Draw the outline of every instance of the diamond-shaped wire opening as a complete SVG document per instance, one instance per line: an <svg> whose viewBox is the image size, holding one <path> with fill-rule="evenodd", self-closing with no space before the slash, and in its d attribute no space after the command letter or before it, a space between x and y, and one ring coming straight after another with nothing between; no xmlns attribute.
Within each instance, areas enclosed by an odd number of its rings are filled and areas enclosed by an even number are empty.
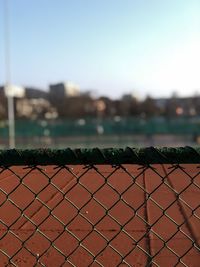
<svg viewBox="0 0 200 267"><path fill-rule="evenodd" d="M84 239L93 231L93 225L87 220L83 217L79 215L78 215L66 226L68 231L74 235L72 236L76 236L78 240L82 241Z"/></svg>
<svg viewBox="0 0 200 267"><path fill-rule="evenodd" d="M9 170L11 169L7 169L0 172L1 181L1 185L0 189L8 195L16 189L21 182L21 178L16 176L16 174Z"/></svg>
<svg viewBox="0 0 200 267"><path fill-rule="evenodd" d="M51 210L52 210L62 201L64 197L63 193L58 190L52 184L48 184L37 196L38 199L43 203Z"/></svg>
<svg viewBox="0 0 200 267"><path fill-rule="evenodd" d="M175 220L174 222L171 218L164 215L162 210L149 200L148 205L148 211L149 209L148 221L151 226L152 229L157 229L155 230L161 237L161 235L166 238L168 238L168 234L173 235L173 234L177 229L177 224ZM163 229L166 229L164 232Z"/></svg>
<svg viewBox="0 0 200 267"><path fill-rule="evenodd" d="M185 222L190 222L192 218L192 212L191 208L184 204L184 201L183 203L179 197L179 200L175 201L170 207L165 210L165 215L169 218L171 218L171 220L175 221L177 225L181 225Z"/></svg>
<svg viewBox="0 0 200 267"><path fill-rule="evenodd" d="M107 179L107 183L120 194L126 190L133 182L133 180L131 176L122 169L124 168L119 168Z"/></svg>
<svg viewBox="0 0 200 267"><path fill-rule="evenodd" d="M109 216L112 216L113 219L114 217L117 222L122 226L126 224L135 214L134 210L130 210L130 208L122 201L120 201L114 205L110 210L109 212Z"/></svg>
<svg viewBox="0 0 200 267"><path fill-rule="evenodd" d="M152 258L152 261L159 266L185 266L183 265L177 265L179 262L179 257L174 251L170 249L166 246L165 246L157 255Z"/></svg>
<svg viewBox="0 0 200 267"><path fill-rule="evenodd" d="M115 237L121 230L121 226L109 216L105 216L95 227L95 230L101 233L102 236L109 241Z"/></svg>
<svg viewBox="0 0 200 267"><path fill-rule="evenodd" d="M141 207L140 206L144 204L144 190L142 189L134 183L123 193L123 200L129 205L130 209L136 210Z"/></svg>
<svg viewBox="0 0 200 267"><path fill-rule="evenodd" d="M62 254L66 256L67 257L71 255L73 251L75 251L79 245L79 239L69 231L66 231L56 239L53 243L54 248L56 248Z"/></svg>
<svg viewBox="0 0 200 267"><path fill-rule="evenodd" d="M76 185L76 186L71 189L71 190L66 193L66 197L78 208L80 209L86 205L92 198L90 193L82 186L79 184Z"/></svg>
<svg viewBox="0 0 200 267"><path fill-rule="evenodd" d="M29 266L34 266L36 262L36 260L35 255L34 255L27 250L26 248L23 248L12 258L11 263L15 264L17 266L24 266L22 267Z"/></svg>
<svg viewBox="0 0 200 267"><path fill-rule="evenodd" d="M44 234L46 235L41 234L42 232L37 231L30 237L29 238L26 242L25 247L35 255L40 255L44 253L51 245L51 243L47 238L46 231Z"/></svg>
<svg viewBox="0 0 200 267"><path fill-rule="evenodd" d="M22 242L17 238L13 232L9 231L8 231L4 237L0 241L0 248L3 248L4 253L6 253L10 259L15 255L22 246Z"/></svg>
<svg viewBox="0 0 200 267"><path fill-rule="evenodd" d="M32 224L36 225L40 225L46 218L48 218L50 211L47 207L40 202L39 199L35 199L35 201L30 204L32 205L30 205L24 210L23 215L26 220L26 222L20 227L27 227L27 228Z"/></svg>
<svg viewBox="0 0 200 267"><path fill-rule="evenodd" d="M98 203L95 199L91 199L80 211L81 214L90 221L90 223L94 225L101 220L101 219L105 214L105 209L99 204Z"/></svg>
<svg viewBox="0 0 200 267"><path fill-rule="evenodd" d="M148 266L149 260L148 254L145 252L147 248L145 246L145 241L143 240L142 242L141 240L139 244L134 246L133 249L124 259L129 265L130 266L134 265L133 264L134 262L135 266ZM127 266L127 264L124 264L124 266ZM123 258L122 259L123 261Z"/></svg>
<svg viewBox="0 0 200 267"><path fill-rule="evenodd" d="M35 265L38 266L63 266L67 258L57 249L52 245L51 246L48 250L47 250L45 254L41 255L38 254L37 257L37 262L41 265Z"/></svg>
<svg viewBox="0 0 200 267"><path fill-rule="evenodd" d="M91 169L89 170L88 170L87 174L80 177L79 183L80 183L86 188L93 194L99 190L106 182L106 177L103 176L103 174L99 174L95 169Z"/></svg>
<svg viewBox="0 0 200 267"><path fill-rule="evenodd" d="M69 266L91 266L89 265L93 263L93 255L86 250L85 248L80 245L73 254L68 257L67 260L68 263L71 263L71 265L66 265Z"/></svg>
<svg viewBox="0 0 200 267"><path fill-rule="evenodd" d="M180 166L178 167L166 169L163 165L164 172L166 177L166 183L170 184L170 181L177 193L179 193L185 190L192 182L191 176L187 175L187 174L185 171L184 167Z"/></svg>
<svg viewBox="0 0 200 267"><path fill-rule="evenodd" d="M59 191L64 193L71 189L73 187L77 184L77 180L79 172L75 172L74 173L73 168L61 167L63 168L54 169L54 171L50 177L52 185L54 185Z"/></svg>
<svg viewBox="0 0 200 267"><path fill-rule="evenodd" d="M113 247L107 246L98 256L95 260L100 263L103 265L101 266L109 266L113 267L118 266L119 263L120 265L121 259L121 255L117 253L114 249L111 248ZM121 266L123 266L122 264Z"/></svg>
<svg viewBox="0 0 200 267"><path fill-rule="evenodd" d="M35 199L35 195L26 187L24 185L20 184L17 189L18 190L13 191L9 196L9 199L13 201L11 202L16 204L15 205L19 207L22 211L23 210L27 207L28 207L31 202Z"/></svg>
<svg viewBox="0 0 200 267"><path fill-rule="evenodd" d="M148 230L148 226L146 222L145 221L144 217L144 213L143 213L141 217L137 216L137 215L132 218L124 227L124 229L132 238L136 244L144 237L145 237ZM143 219L143 220L141 219L142 217ZM144 210L142 211L144 212Z"/></svg>
<svg viewBox="0 0 200 267"><path fill-rule="evenodd" d="M8 200L0 207L1 221L3 223L9 227L21 216L21 212L19 208L17 207L12 203Z"/></svg>
<svg viewBox="0 0 200 267"><path fill-rule="evenodd" d="M69 202L65 199L64 199L52 210L51 215L54 216L60 220L64 225L68 225L68 223L70 223L72 219L76 217L78 213L78 210Z"/></svg>
<svg viewBox="0 0 200 267"><path fill-rule="evenodd" d="M94 195L95 199L99 201L105 208L109 209L119 200L119 196L116 191L111 188L108 184L104 184L101 189L97 191Z"/></svg>
<svg viewBox="0 0 200 267"><path fill-rule="evenodd" d="M180 258L181 263L183 263L187 266L198 266L199 264L200 250L195 247L194 245L194 244L190 246L192 247L189 247L185 254L182 256Z"/></svg>
<svg viewBox="0 0 200 267"><path fill-rule="evenodd" d="M159 206L164 210L165 210L172 204L176 201L176 197L175 199L174 194L171 190L166 184L162 183L161 183L155 191L151 192L150 197L157 203L159 203Z"/></svg>
<svg viewBox="0 0 200 267"><path fill-rule="evenodd" d="M180 195L181 200L187 203L188 207L189 205L191 209L192 210L199 206L199 189L193 184L192 184L186 189L188 190L183 191Z"/></svg>
<svg viewBox="0 0 200 267"><path fill-rule="evenodd" d="M41 169L41 170L38 168L33 168L30 174L25 176L23 179L23 184L27 186L30 190L36 194L37 194L44 188L49 184L49 179L47 174L45 174L45 171Z"/></svg>
<svg viewBox="0 0 200 267"><path fill-rule="evenodd" d="M93 255L97 255L100 252L106 247L107 243L106 239L101 235L97 232L96 231L92 231L81 243L84 247L85 248L90 251Z"/></svg>
<svg viewBox="0 0 200 267"><path fill-rule="evenodd" d="M11 230L14 234L21 242L25 244L28 239L29 241L30 236L31 238L37 230L37 228L33 225L32 225L26 229L15 227L15 225L14 225Z"/></svg>
<svg viewBox="0 0 200 267"><path fill-rule="evenodd" d="M110 244L118 251L123 255L123 257L131 251L135 246L135 241L131 238L132 237L128 235L124 232L122 231L120 232L119 232L117 236L112 240Z"/></svg>
<svg viewBox="0 0 200 267"><path fill-rule="evenodd" d="M192 248L193 247L193 243L190 239L186 238L186 237L182 232L178 231L177 231L175 235L174 234L173 239L171 239L169 238L167 242L167 246L177 253L180 257L185 254L188 250L188 248Z"/></svg>
<svg viewBox="0 0 200 267"><path fill-rule="evenodd" d="M57 219L52 216L48 216L50 217L46 218L44 222L40 224L39 228L40 232L41 232L52 242L61 234L64 232L64 227L66 227L57 220Z"/></svg>

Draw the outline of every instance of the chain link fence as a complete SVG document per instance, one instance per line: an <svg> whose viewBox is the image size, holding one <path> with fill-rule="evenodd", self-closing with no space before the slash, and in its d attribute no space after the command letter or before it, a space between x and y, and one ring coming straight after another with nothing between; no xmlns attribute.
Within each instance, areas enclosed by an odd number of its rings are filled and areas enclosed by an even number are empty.
<svg viewBox="0 0 200 267"><path fill-rule="evenodd" d="M128 148L124 149L58 150L16 150L0 151L0 266L122 266L199 266L200 257L200 150L185 146L185 148L168 148L158 149L154 148L136 149Z"/></svg>

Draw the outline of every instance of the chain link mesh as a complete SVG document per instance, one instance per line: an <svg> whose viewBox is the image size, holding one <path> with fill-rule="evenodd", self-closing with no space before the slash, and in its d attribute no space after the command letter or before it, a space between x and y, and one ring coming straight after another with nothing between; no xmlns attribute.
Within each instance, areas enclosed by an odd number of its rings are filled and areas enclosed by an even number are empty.
<svg viewBox="0 0 200 267"><path fill-rule="evenodd" d="M180 164L175 164L99 164L50 165L2 166L0 172L0 266L114 266L199 266L200 256L200 172L199 164Z"/></svg>

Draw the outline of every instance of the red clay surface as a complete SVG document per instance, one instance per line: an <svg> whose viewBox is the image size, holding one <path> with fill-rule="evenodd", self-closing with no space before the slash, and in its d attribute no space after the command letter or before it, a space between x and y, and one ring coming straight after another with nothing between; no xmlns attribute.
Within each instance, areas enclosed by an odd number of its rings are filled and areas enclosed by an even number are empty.
<svg viewBox="0 0 200 267"><path fill-rule="evenodd" d="M150 170L136 165L123 165L124 169L105 165L89 169L82 166L70 166L74 169L61 169L50 166L32 169L21 167L13 167L7 170L0 170L0 266L76 266L80 267L93 266L138 266L182 266L199 267L200 257L200 177L198 165L182 165L183 169L165 165L155 165Z"/></svg>

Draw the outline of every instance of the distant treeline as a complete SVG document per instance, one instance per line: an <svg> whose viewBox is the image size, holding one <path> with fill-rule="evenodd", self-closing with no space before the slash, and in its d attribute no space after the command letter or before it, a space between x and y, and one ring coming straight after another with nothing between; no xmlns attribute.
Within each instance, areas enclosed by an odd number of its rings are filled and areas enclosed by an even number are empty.
<svg viewBox="0 0 200 267"><path fill-rule="evenodd" d="M200 97L198 96L194 97L182 98L175 96L169 98L155 99L149 96L142 100L139 100L131 95L124 95L121 99L115 100L105 97L94 98L89 94L84 94L74 97L61 97L58 95L53 96L47 93L32 95L28 94L23 98L15 98L15 110L16 118L21 119L54 119L58 118L65 119L89 118L113 118L117 116L122 117L138 117L143 118L160 117L180 117L187 116L191 117L200 115ZM1 90L0 95L0 119L4 121L7 117L7 99Z"/></svg>

